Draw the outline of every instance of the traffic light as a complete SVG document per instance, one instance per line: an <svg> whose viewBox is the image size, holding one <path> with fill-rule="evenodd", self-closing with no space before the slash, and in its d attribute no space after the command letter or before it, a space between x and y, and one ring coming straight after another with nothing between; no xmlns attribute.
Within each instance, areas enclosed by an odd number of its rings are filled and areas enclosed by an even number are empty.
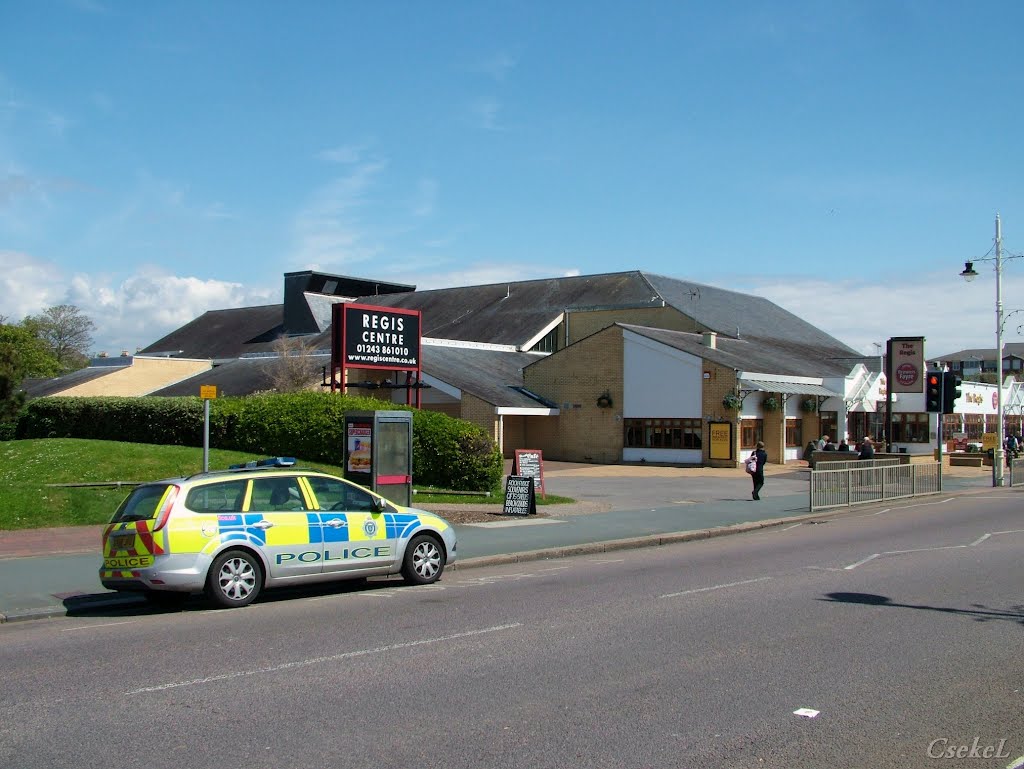
<svg viewBox="0 0 1024 769"><path fill-rule="evenodd" d="M961 391L960 386L963 381L952 372L943 372L942 397L942 406L941 413L946 414L952 414L955 410L954 403L961 395Z"/></svg>
<svg viewBox="0 0 1024 769"><path fill-rule="evenodd" d="M942 389L944 378L944 373L939 371L928 371L926 377L926 411L930 413L943 413L943 406Z"/></svg>

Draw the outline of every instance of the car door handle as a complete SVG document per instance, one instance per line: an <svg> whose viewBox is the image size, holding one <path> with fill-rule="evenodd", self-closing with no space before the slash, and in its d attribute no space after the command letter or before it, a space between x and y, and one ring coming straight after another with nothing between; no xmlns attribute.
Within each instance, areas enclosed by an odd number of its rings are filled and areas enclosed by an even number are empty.
<svg viewBox="0 0 1024 769"><path fill-rule="evenodd" d="M255 528L263 529L264 530L268 529L274 525L272 521L262 520L251 525Z"/></svg>
<svg viewBox="0 0 1024 769"><path fill-rule="evenodd" d="M324 525L330 526L334 528L339 528L345 525L345 521L339 518L335 518L324 522Z"/></svg>

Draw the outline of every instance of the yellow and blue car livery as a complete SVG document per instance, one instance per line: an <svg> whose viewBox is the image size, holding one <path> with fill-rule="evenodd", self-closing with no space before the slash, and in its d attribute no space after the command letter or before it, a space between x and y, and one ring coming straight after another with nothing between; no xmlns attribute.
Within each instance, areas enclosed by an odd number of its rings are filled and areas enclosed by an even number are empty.
<svg viewBox="0 0 1024 769"><path fill-rule="evenodd" d="M349 481L314 471L247 468L243 470L201 474L140 485L127 497L103 532L103 563L98 576L105 588L123 591L213 592L216 599L218 587L239 593L287 584L400 573L413 583L431 583L456 556L455 529L442 518L426 511L399 506Z"/></svg>

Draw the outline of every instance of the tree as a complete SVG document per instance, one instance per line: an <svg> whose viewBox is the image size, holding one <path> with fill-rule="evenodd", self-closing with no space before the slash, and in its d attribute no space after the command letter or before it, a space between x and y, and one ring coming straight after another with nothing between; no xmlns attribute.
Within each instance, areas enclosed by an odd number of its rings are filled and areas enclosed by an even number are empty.
<svg viewBox="0 0 1024 769"><path fill-rule="evenodd" d="M279 358L271 368L269 376L274 389L278 392L295 392L308 389L317 381L320 372L318 363L312 354L312 350L301 338L281 336L273 344L273 349Z"/></svg>
<svg viewBox="0 0 1024 769"><path fill-rule="evenodd" d="M0 324L0 352L7 365L22 378L29 377L47 378L55 376L60 373L61 365L56 356L45 342L24 326L6 325Z"/></svg>
<svg viewBox="0 0 1024 769"><path fill-rule="evenodd" d="M55 356L51 353L46 344L23 327L0 324L0 423L8 422L12 420L25 401L25 391L21 388L26 377L52 377L59 372L60 366Z"/></svg>
<svg viewBox="0 0 1024 769"><path fill-rule="evenodd" d="M95 323L76 306L67 304L49 307L40 315L26 317L21 324L49 345L57 359L65 370L74 370L87 364Z"/></svg>

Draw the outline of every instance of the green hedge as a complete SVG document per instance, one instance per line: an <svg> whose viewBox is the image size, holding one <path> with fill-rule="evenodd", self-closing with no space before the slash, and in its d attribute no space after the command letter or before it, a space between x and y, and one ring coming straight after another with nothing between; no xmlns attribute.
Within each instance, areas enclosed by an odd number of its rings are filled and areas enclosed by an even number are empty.
<svg viewBox="0 0 1024 769"><path fill-rule="evenodd" d="M257 456L285 455L342 465L345 441L344 414L351 411L408 410L413 411L413 478L418 485L469 491L493 491L499 489L503 468L502 455L490 437L474 424L436 412L420 411L370 398L324 393L262 394L243 398L221 398L211 401L210 447L249 452ZM202 446L203 406L201 398L55 397L32 400L19 415L16 434L18 438L78 438L175 445Z"/></svg>

